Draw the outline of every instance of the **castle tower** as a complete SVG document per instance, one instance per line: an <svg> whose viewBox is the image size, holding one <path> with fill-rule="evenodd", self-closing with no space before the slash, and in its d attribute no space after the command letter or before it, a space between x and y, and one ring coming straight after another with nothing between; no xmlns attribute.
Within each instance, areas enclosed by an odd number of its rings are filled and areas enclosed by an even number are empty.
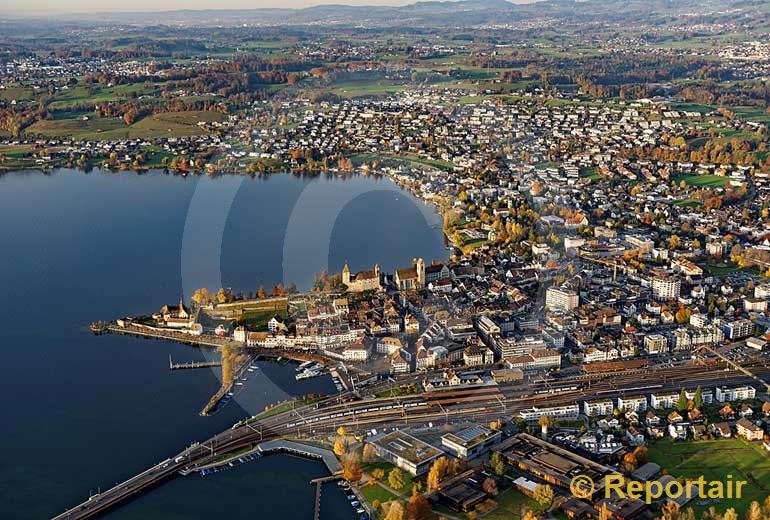
<svg viewBox="0 0 770 520"><path fill-rule="evenodd" d="M380 268L379 264L375 264L374 269L374 271L377 277L381 276L380 275Z"/></svg>
<svg viewBox="0 0 770 520"><path fill-rule="evenodd" d="M342 283L347 286L351 285L350 284L350 270L347 262L345 262L342 272Z"/></svg>

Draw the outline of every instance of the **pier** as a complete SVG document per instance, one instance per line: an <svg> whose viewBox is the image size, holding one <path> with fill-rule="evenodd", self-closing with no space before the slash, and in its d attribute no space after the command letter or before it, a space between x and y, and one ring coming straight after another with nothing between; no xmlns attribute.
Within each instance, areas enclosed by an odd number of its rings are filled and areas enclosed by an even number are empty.
<svg viewBox="0 0 770 520"><path fill-rule="evenodd" d="M320 520L321 497L322 491L322 483L317 481L316 485L316 489L314 509L314 520Z"/></svg>
<svg viewBox="0 0 770 520"><path fill-rule="evenodd" d="M178 370L193 369L213 367L220 367L222 363L219 361L204 361L198 362L194 361L185 363L174 363L172 360L171 355L169 355L169 370Z"/></svg>
<svg viewBox="0 0 770 520"><path fill-rule="evenodd" d="M311 459L320 460L324 463L332 475L340 475L343 469L340 463L334 454L329 450L297 442L285 439L278 439L260 443L259 448L263 454L276 453L285 453Z"/></svg>

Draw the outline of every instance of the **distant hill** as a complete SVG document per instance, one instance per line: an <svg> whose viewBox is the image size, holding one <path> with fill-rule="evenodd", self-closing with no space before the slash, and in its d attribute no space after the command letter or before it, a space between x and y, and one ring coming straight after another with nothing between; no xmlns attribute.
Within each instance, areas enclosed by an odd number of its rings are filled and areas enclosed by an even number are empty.
<svg viewBox="0 0 770 520"><path fill-rule="evenodd" d="M57 15L56 20L112 22L154 26L158 24L200 26L233 25L304 25L313 24L380 27L395 26L408 27L465 26L501 24L547 17L577 21L595 18L607 21L638 20L640 16L666 19L684 14L724 16L725 11L735 8L750 11L758 5L768 5L768 0L545 0L532 3L516 4L501 0L461 0L457 1L423 1L399 7L332 5L322 5L300 9L278 8L266 8L242 10L182 10L147 13L132 12L122 13L96 13Z"/></svg>

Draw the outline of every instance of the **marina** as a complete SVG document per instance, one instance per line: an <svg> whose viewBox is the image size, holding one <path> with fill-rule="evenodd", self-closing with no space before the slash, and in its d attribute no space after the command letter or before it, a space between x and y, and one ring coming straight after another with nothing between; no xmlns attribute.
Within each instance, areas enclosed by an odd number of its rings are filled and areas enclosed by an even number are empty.
<svg viewBox="0 0 770 520"><path fill-rule="evenodd" d="M202 440L271 404L309 393L332 394L336 388L327 376L296 381L296 364L266 363L267 358L287 363L289 353L256 351L260 359L250 377L264 376L272 383L268 386L244 384L238 397L213 416L200 417L197 412L220 384L213 370L169 371L168 360L205 361L207 354L191 336L186 343L162 336L150 342L131 334L114 334L99 326L92 332L87 323L154 308L158 302L178 300L183 291L180 269L180 248L187 211L194 191L240 185L240 193L230 212L234 222L270 222L271 226L227 228L222 245L222 279L235 288L253 289L256 279L269 286L281 280L281 246L289 209L307 184L333 182L324 178L296 178L288 175L257 179L228 176L216 178L170 176L159 172L114 174L96 169L88 174L60 168L45 176L38 173L5 173L0 192L0 217L17 225L0 229L0 240L13 246L0 255L0 285L21 298L3 303L2 323L9 344L33 344L35 348L9 349L9 361L18 366L37 366L47 374L46 384L37 386L33 403L22 404L11 389L25 386L22 371L9 371L4 380L5 438L16 447L3 451L0 480L17 482L13 501L0 502L0 517L22 520L49 518L88 497L89 489L105 488L128 473L137 472L196 440ZM315 463L277 456L248 467L249 476L234 480L235 469L202 479L177 479L116 510L105 518L144 520L153 513L199 518L206 512L214 514L212 496L225 497L235 513L254 514L253 501L237 496L241 480L250 484L246 491L269 511L299 495L301 503L311 506L312 498L306 482L320 471ZM336 224L343 233L332 240L330 262L344 262L345 256L363 266L384 258L395 266L421 246L424 255L431 257L444 248L440 234L426 227L420 235L360 248L349 238L362 220L379 235L397 237L395 230L412 220L390 199L380 197L378 215L392 215L388 218L364 218L371 210L371 197L347 207ZM344 497L324 492L324 518L351 518L350 506ZM306 520L313 512L302 507L275 515L282 520ZM384 181L360 178L334 184L342 192L355 185L380 186ZM318 265L306 263L307 281L297 280L298 287L309 287ZM190 282L195 288L210 282L199 269ZM65 306L50 294L79 296ZM40 407L58 410L56 421L39 413ZM48 316L48 327L37 327L40 312ZM69 470L52 473L52 461ZM111 234L113 229L134 229L135 233ZM131 450L115 449L115 445L132 445ZM30 219L17 220L19 214L35 215ZM244 251L242 243L260 244ZM298 475L283 475L287 466ZM28 468L21 475L13 468Z"/></svg>

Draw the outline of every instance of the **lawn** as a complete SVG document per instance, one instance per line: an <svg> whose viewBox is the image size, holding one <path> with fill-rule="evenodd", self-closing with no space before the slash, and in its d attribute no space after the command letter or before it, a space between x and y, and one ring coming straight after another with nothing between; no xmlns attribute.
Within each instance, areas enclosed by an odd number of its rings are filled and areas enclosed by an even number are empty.
<svg viewBox="0 0 770 520"><path fill-rule="evenodd" d="M685 175L674 178L677 183L684 180L686 184L699 187L716 188L721 188L729 182L729 178L725 176L711 175L697 175L694 174L690 175Z"/></svg>
<svg viewBox="0 0 770 520"><path fill-rule="evenodd" d="M377 462L363 464L363 471L370 473L375 469L381 469L385 472L382 481L384 484L388 485L388 477L390 473L395 467L394 465L382 460L375 461ZM395 490L403 493L401 494L411 495L412 489L412 476L408 473L402 470L402 474L404 478L404 486L400 489Z"/></svg>
<svg viewBox="0 0 770 520"><path fill-rule="evenodd" d="M582 170L579 175L584 178L587 178L594 181L599 180L601 177L596 167L593 167Z"/></svg>
<svg viewBox="0 0 770 520"><path fill-rule="evenodd" d="M747 510L751 502L755 500L761 503L770 493L770 459L759 443L749 443L739 439L723 439L711 441L689 442L676 442L666 439L657 442L649 446L650 461L657 463L675 477L689 477L695 479L703 475L706 480L728 481L728 475L732 475L733 480L744 480L749 483L743 488L743 496L739 499L733 499L717 505L718 509L735 508L740 516ZM708 505L699 505L692 502L698 518L701 510L707 509Z"/></svg>
<svg viewBox="0 0 770 520"><path fill-rule="evenodd" d="M259 331L261 330L266 331L268 322L277 314L285 319L289 314L284 310L263 310L261 311L245 311L242 316L237 322L241 325L248 326L252 330Z"/></svg>
<svg viewBox="0 0 770 520"><path fill-rule="evenodd" d="M515 488L511 487L500 494L497 498L498 508L484 517L487 520L506 520L519 519L523 517L528 509L536 513L543 511L543 507L535 501L523 494Z"/></svg>
<svg viewBox="0 0 770 520"><path fill-rule="evenodd" d="M363 495L369 504L371 504L376 500L382 503L390 501L398 497L378 484L371 484L373 485L368 485L361 489Z"/></svg>
<svg viewBox="0 0 770 520"><path fill-rule="evenodd" d="M740 271L741 269L740 267L734 264L717 265L711 264L707 264L702 266L710 275L719 276L724 276Z"/></svg>

